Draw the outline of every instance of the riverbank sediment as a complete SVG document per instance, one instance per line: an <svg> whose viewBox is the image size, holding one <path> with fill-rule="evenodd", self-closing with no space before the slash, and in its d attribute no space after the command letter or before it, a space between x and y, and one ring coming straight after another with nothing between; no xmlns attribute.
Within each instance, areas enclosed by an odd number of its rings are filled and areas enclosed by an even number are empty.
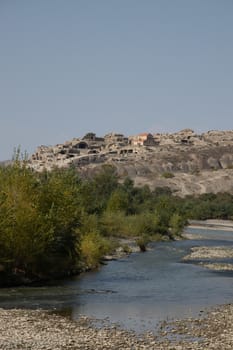
<svg viewBox="0 0 233 350"><path fill-rule="evenodd" d="M231 220L210 219L209 219L207 220L189 220L188 227L191 228L196 228L205 229L216 230L233 231L233 221Z"/></svg>
<svg viewBox="0 0 233 350"><path fill-rule="evenodd" d="M228 304L211 309L208 312L201 310L199 317L180 320L165 321L157 325L153 332L148 332L140 334L122 329L115 325L106 325L106 323L99 323L97 328L95 320L82 316L77 320L72 320L69 318L58 315L49 311L13 309L12 310L0 309L0 349L8 350L17 349L50 350L69 349L76 350L80 349L85 350L124 350L166 350L225 350L233 348L233 304ZM204 254L210 254L210 250L207 251L202 249L202 259ZM224 253L222 248L218 250L218 255ZM216 249L211 252L217 254Z"/></svg>
<svg viewBox="0 0 233 350"><path fill-rule="evenodd" d="M137 334L133 332L120 329L116 326L96 328L93 324L92 320L85 317L81 317L76 321L44 311L38 310L8 310L0 309L0 328L1 332L0 343L0 349L8 350L17 349L51 350L60 349L105 350L109 349L120 350L137 350L141 349L152 350L204 350L208 350L212 349L219 350L233 349L233 305L231 304L213 309L203 317L194 319L176 320L161 323L158 333L153 334L152 332L141 334Z"/></svg>
<svg viewBox="0 0 233 350"><path fill-rule="evenodd" d="M183 262L190 262L201 266L214 271L233 271L233 261L232 263L233 255L233 246L215 246L211 247L207 246L202 246L192 247L190 253L183 258ZM220 230L232 232L233 237L233 221L227 220L206 220L204 221L190 221L189 228L217 230ZM202 239L201 233L192 233L184 232L183 237L189 239Z"/></svg>

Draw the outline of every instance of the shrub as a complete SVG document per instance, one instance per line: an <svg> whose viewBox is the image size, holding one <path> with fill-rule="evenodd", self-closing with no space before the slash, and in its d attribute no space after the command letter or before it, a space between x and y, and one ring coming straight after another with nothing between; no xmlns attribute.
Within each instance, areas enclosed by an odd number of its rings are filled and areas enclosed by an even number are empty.
<svg viewBox="0 0 233 350"><path fill-rule="evenodd" d="M163 172L161 176L168 179L169 178L173 178L175 175L173 173L169 172L164 172L164 174Z"/></svg>
<svg viewBox="0 0 233 350"><path fill-rule="evenodd" d="M0 169L0 255L2 261L10 261L9 273L14 270L23 271L25 275L30 278L63 275L76 268L79 257L78 246L78 235L74 232L79 222L80 211L77 205L75 175L69 171L45 173L40 176L29 169L22 163L15 161L12 166Z"/></svg>
<svg viewBox="0 0 233 350"><path fill-rule="evenodd" d="M102 237L99 233L95 232L90 232L82 237L80 246L81 254L83 260L87 268L94 268L98 266L103 256L111 251L113 247L112 243L106 238Z"/></svg>
<svg viewBox="0 0 233 350"><path fill-rule="evenodd" d="M169 225L170 223L170 231L173 236L177 236L181 234L183 227L184 229L185 222L184 218L179 215L180 214L175 213L171 216L170 220Z"/></svg>

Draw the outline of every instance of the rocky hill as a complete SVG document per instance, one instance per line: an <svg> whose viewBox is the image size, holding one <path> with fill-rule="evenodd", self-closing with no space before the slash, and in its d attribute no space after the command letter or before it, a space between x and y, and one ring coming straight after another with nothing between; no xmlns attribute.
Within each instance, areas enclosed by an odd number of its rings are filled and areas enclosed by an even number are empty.
<svg viewBox="0 0 233 350"><path fill-rule="evenodd" d="M82 138L75 138L62 144L51 146L40 146L29 160L29 166L37 171L41 171L45 168L51 170L54 166L61 167L67 167L72 164L83 174L87 175L98 170L103 164L110 164L114 166L121 180L127 176L131 177L137 186L148 184L151 188L167 186L181 196L192 194L199 194L209 192L228 192L233 193L233 131L209 131L200 135L189 129L185 129L173 134L155 134L145 133L134 136L128 137L121 134L111 133L99 138L93 133L88 133Z"/></svg>

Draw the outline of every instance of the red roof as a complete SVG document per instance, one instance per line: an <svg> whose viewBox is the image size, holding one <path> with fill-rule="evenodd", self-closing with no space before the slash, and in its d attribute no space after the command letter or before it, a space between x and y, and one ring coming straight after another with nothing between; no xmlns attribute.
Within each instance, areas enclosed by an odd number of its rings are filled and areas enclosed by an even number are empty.
<svg viewBox="0 0 233 350"><path fill-rule="evenodd" d="M141 133L137 136L148 136L150 134L148 133Z"/></svg>

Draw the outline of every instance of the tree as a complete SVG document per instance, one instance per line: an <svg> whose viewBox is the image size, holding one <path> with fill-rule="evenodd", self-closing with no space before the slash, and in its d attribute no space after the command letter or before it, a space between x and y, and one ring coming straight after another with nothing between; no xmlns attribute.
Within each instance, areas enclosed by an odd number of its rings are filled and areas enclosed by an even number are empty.
<svg viewBox="0 0 233 350"><path fill-rule="evenodd" d="M80 211L77 205L76 187L75 176L69 172L63 172L55 171L49 174L44 174L40 177L22 163L15 161L12 166L0 169L0 261L9 274L16 270L23 272L26 276L34 278L35 276L40 277L57 274L62 274L72 269L76 268L79 256L78 249L78 242L79 238L75 231L79 223L79 217Z"/></svg>
<svg viewBox="0 0 233 350"><path fill-rule="evenodd" d="M129 197L127 193L128 192L123 191L123 189L119 188L115 190L114 190L110 196L109 201L108 199L107 210L110 211L115 212L120 211L123 213L127 213L129 205L130 205L129 201Z"/></svg>
<svg viewBox="0 0 233 350"><path fill-rule="evenodd" d="M110 165L103 165L99 173L95 174L91 179L87 179L82 183L79 191L80 197L80 202L83 208L90 214L99 214L105 210L110 196L114 190L118 187L118 182L116 173L115 168Z"/></svg>
<svg viewBox="0 0 233 350"><path fill-rule="evenodd" d="M174 236L180 235L181 234L183 227L184 229L185 222L184 218L180 215L176 213L173 213L171 217L169 222L170 230L171 234Z"/></svg>

